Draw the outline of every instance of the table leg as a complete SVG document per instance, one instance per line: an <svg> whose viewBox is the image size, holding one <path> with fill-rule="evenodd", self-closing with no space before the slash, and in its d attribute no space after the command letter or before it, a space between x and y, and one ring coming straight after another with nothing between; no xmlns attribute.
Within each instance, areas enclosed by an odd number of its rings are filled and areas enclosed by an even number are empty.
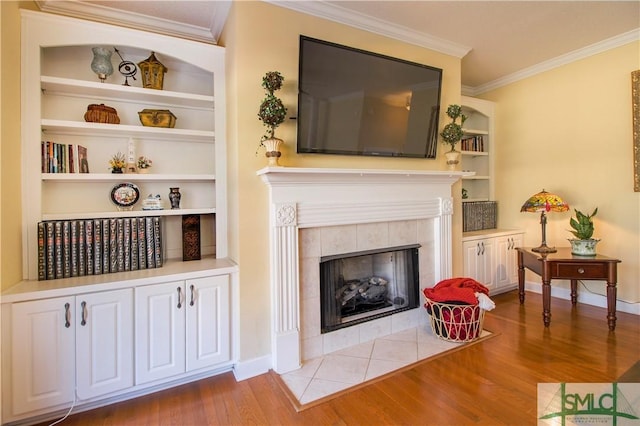
<svg viewBox="0 0 640 426"><path fill-rule="evenodd" d="M545 327L548 327L550 324L551 315L550 308L550 301L551 291L550 280L545 280L542 284L543 309L543 319Z"/></svg>
<svg viewBox="0 0 640 426"><path fill-rule="evenodd" d="M525 294L524 288L525 280L525 270L523 258L523 253L520 251L518 251L518 291L520 304L524 304Z"/></svg>
<svg viewBox="0 0 640 426"><path fill-rule="evenodd" d="M577 280L572 279L571 282L571 301L572 305L576 305L577 301Z"/></svg>
<svg viewBox="0 0 640 426"><path fill-rule="evenodd" d="M609 329L610 331L614 331L616 326L616 300L617 292L616 283L607 281L607 300L608 312L607 317Z"/></svg>

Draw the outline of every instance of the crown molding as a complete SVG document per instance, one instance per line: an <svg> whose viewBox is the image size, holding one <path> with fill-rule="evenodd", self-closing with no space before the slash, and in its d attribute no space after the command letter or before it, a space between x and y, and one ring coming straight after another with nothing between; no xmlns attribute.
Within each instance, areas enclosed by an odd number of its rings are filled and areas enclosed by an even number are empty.
<svg viewBox="0 0 640 426"><path fill-rule="evenodd" d="M157 18L132 12L128 12L118 9L78 1L42 0L34 1L42 11L111 24L143 30L212 44L216 44L228 15L232 1L215 1L215 12L209 28L181 23L161 18Z"/></svg>
<svg viewBox="0 0 640 426"><path fill-rule="evenodd" d="M640 40L640 29L635 29L628 32L606 39L602 41L543 62L516 72L488 83L474 87L465 86L462 90L470 96L475 96L516 82L533 76L568 64L633 42Z"/></svg>
<svg viewBox="0 0 640 426"><path fill-rule="evenodd" d="M267 3L346 25L422 47L459 58L464 57L472 48L398 25L362 14L321 0L313 1L262 0Z"/></svg>

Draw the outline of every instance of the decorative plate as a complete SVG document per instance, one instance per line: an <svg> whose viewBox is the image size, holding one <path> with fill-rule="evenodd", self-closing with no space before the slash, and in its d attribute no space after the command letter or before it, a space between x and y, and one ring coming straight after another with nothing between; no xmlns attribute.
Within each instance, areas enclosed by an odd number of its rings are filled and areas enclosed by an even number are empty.
<svg viewBox="0 0 640 426"><path fill-rule="evenodd" d="M114 186L111 192L111 198L114 203L120 208L124 208L133 206L138 200L140 195L140 191L136 185L132 183L121 183Z"/></svg>

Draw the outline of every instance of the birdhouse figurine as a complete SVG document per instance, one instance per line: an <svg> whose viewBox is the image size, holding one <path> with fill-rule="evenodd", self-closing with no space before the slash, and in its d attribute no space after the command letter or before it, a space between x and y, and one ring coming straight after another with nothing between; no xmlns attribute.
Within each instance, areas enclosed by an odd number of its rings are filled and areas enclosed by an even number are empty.
<svg viewBox="0 0 640 426"><path fill-rule="evenodd" d="M153 51L148 59L139 63L138 66L141 70L143 87L153 89L162 90L163 86L164 74L169 70L161 63L157 59Z"/></svg>

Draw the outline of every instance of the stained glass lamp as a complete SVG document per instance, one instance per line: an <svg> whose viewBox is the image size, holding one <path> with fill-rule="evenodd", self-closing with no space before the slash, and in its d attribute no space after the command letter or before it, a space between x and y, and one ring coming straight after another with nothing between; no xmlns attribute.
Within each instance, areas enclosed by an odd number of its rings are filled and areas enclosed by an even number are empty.
<svg viewBox="0 0 640 426"><path fill-rule="evenodd" d="M566 203L557 195L547 192L543 189L542 191L530 197L523 205L520 212L526 212L541 213L541 217L540 221L542 229L542 241L539 247L532 248L532 251L543 253L552 253L558 251L553 247L548 247L546 243L546 225L547 221L546 212L563 212L569 210L569 205Z"/></svg>

